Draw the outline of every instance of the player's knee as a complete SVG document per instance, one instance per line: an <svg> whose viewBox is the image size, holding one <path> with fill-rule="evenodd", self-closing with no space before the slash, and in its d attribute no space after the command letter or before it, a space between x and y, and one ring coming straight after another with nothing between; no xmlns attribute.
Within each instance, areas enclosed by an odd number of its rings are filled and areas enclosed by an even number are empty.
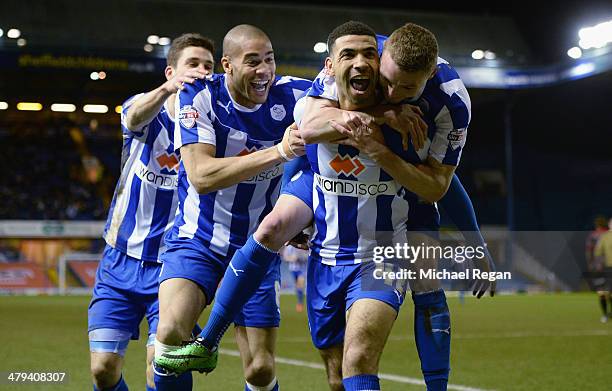
<svg viewBox="0 0 612 391"><path fill-rule="evenodd" d="M280 233L284 232L284 223L282 217L275 213L268 214L257 229L256 240L263 245L269 248L276 249L280 248L284 243L280 237Z"/></svg>
<svg viewBox="0 0 612 391"><path fill-rule="evenodd" d="M189 332L185 332L182 328L180 323L175 321L169 320L162 321L160 317L160 321L158 325L156 335L156 339L160 342L169 345L180 345L184 341L189 339Z"/></svg>
<svg viewBox="0 0 612 391"><path fill-rule="evenodd" d="M371 350L366 345L361 343L354 342L352 343L347 343L344 354L344 361L343 366L347 373L376 373L378 369L377 366L377 354L372 354Z"/></svg>
<svg viewBox="0 0 612 391"><path fill-rule="evenodd" d="M120 358L113 355L102 355L104 356L97 357L91 361L91 373L95 384L100 388L109 388L115 385L119 380L121 376L121 371Z"/></svg>
<svg viewBox="0 0 612 391"><path fill-rule="evenodd" d="M250 362L245 371L245 377L247 382L256 385L266 385L271 382L275 375L274 358L271 354L266 353L264 354L259 354Z"/></svg>

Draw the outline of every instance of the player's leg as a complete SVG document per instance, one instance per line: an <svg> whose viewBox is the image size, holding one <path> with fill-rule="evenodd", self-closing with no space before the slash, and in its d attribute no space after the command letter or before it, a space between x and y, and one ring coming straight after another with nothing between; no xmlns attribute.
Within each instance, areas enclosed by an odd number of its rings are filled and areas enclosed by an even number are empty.
<svg viewBox="0 0 612 391"><path fill-rule="evenodd" d="M117 353L97 352L90 352L91 373L93 378L93 390L106 390L110 389L115 390L127 390L127 386L123 380L121 371L123 366L123 356Z"/></svg>
<svg viewBox="0 0 612 391"><path fill-rule="evenodd" d="M154 391L155 389L154 375L153 366L154 355L155 351L154 348L154 341L155 335L150 342L151 344L148 343L146 347L146 391Z"/></svg>
<svg viewBox="0 0 612 391"><path fill-rule="evenodd" d="M602 314L601 319L600 319L602 323L606 323L608 320L608 300L609 292L602 290L598 290L597 293Z"/></svg>
<svg viewBox="0 0 612 391"><path fill-rule="evenodd" d="M306 301L309 329L314 346L318 349L325 366L328 384L332 391L341 391L345 389L342 383L342 370L343 344L345 332L346 319L345 298L346 286L343 276L343 268L325 265L316 260L309 259L308 265L306 289Z"/></svg>
<svg viewBox="0 0 612 391"><path fill-rule="evenodd" d="M236 337L236 341L240 350L246 384L244 390L251 391L277 391L279 388L275 373L275 366L274 359L277 334L277 328L257 328L240 326L236 326L235 331Z"/></svg>
<svg viewBox="0 0 612 391"><path fill-rule="evenodd" d="M276 263L272 265L257 290L245 304L234 320L236 333L236 339L240 351L243 364L245 380L245 391L275 391L279 389L276 377L274 359L277 334L280 323L280 258Z"/></svg>
<svg viewBox="0 0 612 391"><path fill-rule="evenodd" d="M297 301L296 306L296 311L298 312L302 312L303 310L304 298L304 293L305 281L304 276L302 270L295 272L296 274L295 278L296 296Z"/></svg>
<svg viewBox="0 0 612 391"><path fill-rule="evenodd" d="M155 343L155 357L153 367L155 371L155 383L157 391L191 389L192 379L189 370L194 369L209 371L216 367L217 353L207 351L188 362L177 363L171 358L172 353L180 349L183 342L191 339L191 333L201 312L214 299L214 292L222 274L223 268L222 262L213 254L204 253L201 249L192 248L188 242L183 245L170 247L162 257L163 265L159 280L159 320Z"/></svg>
<svg viewBox="0 0 612 391"><path fill-rule="evenodd" d="M378 280L374 277L377 266L372 262L346 267L346 280L349 284L345 296L347 312L342 374L345 391L362 390L380 390L378 375L379 360L404 298L405 287L400 285L401 291L394 286L386 284L384 280Z"/></svg>
<svg viewBox="0 0 612 391"><path fill-rule="evenodd" d="M339 344L323 349L319 349L319 352L324 363L328 384L331 391L344 391L342 368L344 344Z"/></svg>
<svg viewBox="0 0 612 391"><path fill-rule="evenodd" d="M450 346L451 342L450 315L446 301L445 292L441 289L439 280L428 280L410 280L410 286L413 292L412 297L414 304L414 334L415 342L421 363L421 368L428 391L437 391L446 390L450 368ZM439 245L436 235L438 225L435 219L417 227L412 226L412 231L407 232L407 240L410 245L415 246L423 245L431 246ZM430 254L431 258L423 257L411 265L417 268L421 267L426 268L437 267L437 260L434 254ZM420 221L427 221L428 216L432 216L431 210L427 211L427 205L415 208L418 215L416 219Z"/></svg>
<svg viewBox="0 0 612 391"><path fill-rule="evenodd" d="M230 323L239 312L244 304L258 288L262 280L269 269L271 264L279 259L278 250L288 241L309 225L313 216L311 206L302 199L292 195L283 194L278 200L273 209L264 219L254 234L250 237L242 248L235 253L226 271L221 285L218 290L216 299L208 321L201 334L203 344L211 350L216 346ZM312 180L303 186L306 193L312 193Z"/></svg>
<svg viewBox="0 0 612 391"><path fill-rule="evenodd" d="M378 375L379 363L382 352L394 322L397 316L397 310L388 304L375 299L364 298L356 301L351 307L348 313L344 347L344 353L342 371L345 391L370 390L380 390Z"/></svg>
<svg viewBox="0 0 612 391"><path fill-rule="evenodd" d="M415 306L414 315L414 330L416 346L421 363L421 368L428 391L443 391L447 389L448 378L450 370L450 353L451 331L450 314L444 291L440 289L436 291L423 293L413 292L412 298Z"/></svg>
<svg viewBox="0 0 612 391"><path fill-rule="evenodd" d="M159 274L161 267L157 266L157 270L153 270L153 266L151 266L151 270L146 273L149 277L149 282L153 285L152 290L155 290L156 294L150 296L150 300L147 302L145 315L147 319L149 333L146 345L146 390L151 391L155 390L155 383L153 365L156 335L159 321L158 281Z"/></svg>
<svg viewBox="0 0 612 391"><path fill-rule="evenodd" d="M90 366L94 385L94 389L103 390L109 389L118 390L128 390L122 375L123 359L130 339L138 339L138 326L144 315L141 304L129 292L133 291L137 283L137 275L140 262L129 257L107 245L105 249L96 274L96 281L91 302L88 309L88 326L90 349Z"/></svg>
<svg viewBox="0 0 612 391"><path fill-rule="evenodd" d="M159 323L154 344L155 359L153 365L155 386L158 391L173 390L192 390L192 377L190 371L177 375L179 371L175 373L164 366L161 358L166 354L179 349L183 341L189 340L191 330L194 326L201 312L205 308L206 300L203 292L195 282L182 278L168 278L161 283L159 289Z"/></svg>

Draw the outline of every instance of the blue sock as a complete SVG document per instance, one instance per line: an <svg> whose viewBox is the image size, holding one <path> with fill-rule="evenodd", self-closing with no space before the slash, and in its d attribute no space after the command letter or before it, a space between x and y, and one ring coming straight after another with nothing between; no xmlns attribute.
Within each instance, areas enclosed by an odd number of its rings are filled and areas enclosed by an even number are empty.
<svg viewBox="0 0 612 391"><path fill-rule="evenodd" d="M421 364L421 368L428 391L445 391L450 369L450 315L443 289L432 292L412 295L415 306L414 327L416 345Z"/></svg>
<svg viewBox="0 0 612 391"><path fill-rule="evenodd" d="M193 386L193 378L191 372L186 372L178 376L171 374L167 373L164 369L157 366L153 363L154 369L154 378L155 386L157 391L191 391Z"/></svg>
<svg viewBox="0 0 612 391"><path fill-rule="evenodd" d="M346 391L371 391L380 390L379 379L377 375L365 375L358 375L351 377L343 379L343 384Z"/></svg>
<svg viewBox="0 0 612 391"><path fill-rule="evenodd" d="M215 301L208 321L200 335L204 340L204 345L209 348L217 346L223 335L249 298L256 292L268 271L270 266L278 257L278 253L273 252L262 246L251 235L243 247L235 253L226 271L221 284L217 291Z"/></svg>
<svg viewBox="0 0 612 391"><path fill-rule="evenodd" d="M303 304L304 300L304 291L302 288L298 288L297 290L296 288L297 303L299 304Z"/></svg>
<svg viewBox="0 0 612 391"><path fill-rule="evenodd" d="M124 380L123 376L121 376L120 379L117 384L112 387L103 389L98 389L94 384L93 389L95 391L128 391L128 387Z"/></svg>
<svg viewBox="0 0 612 391"><path fill-rule="evenodd" d="M151 387L147 384L145 384L146 388L146 390L144 391L156 391L156 389Z"/></svg>

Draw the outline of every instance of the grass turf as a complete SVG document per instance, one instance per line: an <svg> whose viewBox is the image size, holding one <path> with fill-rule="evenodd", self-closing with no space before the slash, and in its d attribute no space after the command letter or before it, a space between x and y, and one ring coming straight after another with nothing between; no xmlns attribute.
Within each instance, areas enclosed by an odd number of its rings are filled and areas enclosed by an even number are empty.
<svg viewBox="0 0 612 391"><path fill-rule="evenodd" d="M451 384L490 390L547 390L612 389L612 323L599 324L599 310L595 294L551 294L530 296L522 295L488 298L478 301L468 297L463 305L455 298L449 298L453 331ZM36 297L0 296L0 370L5 376L7 371L60 371L69 373L68 383L59 385L10 385L0 380L0 390L91 390L87 333L87 313L88 297ZM276 365L281 388L287 391L326 390L324 371L309 367L301 362L320 364L319 355L310 343L305 313L294 312L294 296L282 296L281 302L283 315L277 351L279 357L301 361ZM425 390L424 386L409 383L422 377L413 340L412 321L412 303L408 298L399 316L381 361L381 372L403 377L398 379L380 381L384 390ZM219 390L244 390L239 357L222 354L218 369L208 376L194 374L194 389ZM141 339L130 344L125 362L124 375L131 390L144 390L144 348L146 328L143 323ZM231 352L237 349L230 331L222 342L221 347Z"/></svg>

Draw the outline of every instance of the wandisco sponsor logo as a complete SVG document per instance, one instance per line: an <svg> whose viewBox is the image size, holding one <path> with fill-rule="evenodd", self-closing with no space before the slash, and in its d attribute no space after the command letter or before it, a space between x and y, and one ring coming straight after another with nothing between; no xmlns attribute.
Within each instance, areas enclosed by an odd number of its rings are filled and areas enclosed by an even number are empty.
<svg viewBox="0 0 612 391"><path fill-rule="evenodd" d="M152 171L146 166L140 162L140 163L136 170L136 175L142 180L156 187L161 188L172 190L176 189L178 186L178 177L175 175L166 175L158 173Z"/></svg>
<svg viewBox="0 0 612 391"><path fill-rule="evenodd" d="M315 184L325 193L335 195L349 196L358 197L362 196L369 197L374 197L382 195L388 195L395 196L397 193L397 188L394 181L368 182L355 181L327 178L315 173Z"/></svg>

